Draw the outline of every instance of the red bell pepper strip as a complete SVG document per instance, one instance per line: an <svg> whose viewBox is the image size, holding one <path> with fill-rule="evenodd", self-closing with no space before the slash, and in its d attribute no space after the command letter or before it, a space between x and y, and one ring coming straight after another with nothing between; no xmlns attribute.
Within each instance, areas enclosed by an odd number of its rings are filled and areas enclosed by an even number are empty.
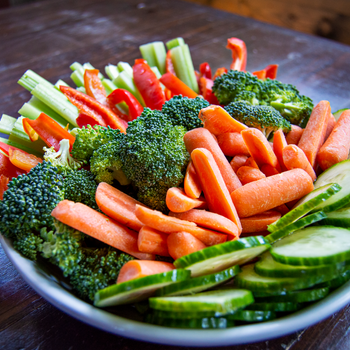
<svg viewBox="0 0 350 350"><path fill-rule="evenodd" d="M107 99L114 105L119 103L124 102L126 103L129 109L129 112L128 121L131 121L135 119L139 116L140 116L143 111L143 107L134 96L133 94L132 94L128 91L124 89L115 89L112 93L108 95Z"/></svg>
<svg viewBox="0 0 350 350"><path fill-rule="evenodd" d="M86 92L87 95L96 99L100 103L105 105L107 100L107 98L105 90L99 77L98 78L99 70L95 69L91 69L91 70L86 69L84 73L84 85Z"/></svg>
<svg viewBox="0 0 350 350"><path fill-rule="evenodd" d="M166 58L166 70L167 74L168 72L171 73L176 76L175 68L174 67L171 56L171 51L169 51L171 50L167 51Z"/></svg>
<svg viewBox="0 0 350 350"><path fill-rule="evenodd" d="M21 169L25 171L29 171L38 164L42 162L42 159L26 152L22 152L22 151L10 148L9 153L9 158L12 164Z"/></svg>
<svg viewBox="0 0 350 350"><path fill-rule="evenodd" d="M8 156L4 155L5 154L0 153L0 175L2 175L8 178L9 178L9 180L18 176L26 173L26 171L22 171L24 170L18 168L14 165L11 162Z"/></svg>
<svg viewBox="0 0 350 350"><path fill-rule="evenodd" d="M276 79L277 75L278 68L278 64L270 64L272 65L268 65L265 69L266 73L266 78L275 79Z"/></svg>
<svg viewBox="0 0 350 350"><path fill-rule="evenodd" d="M3 195L6 190L7 190L8 186L7 187L9 180L9 178L5 176L2 173L0 176L0 200L3 200Z"/></svg>
<svg viewBox="0 0 350 350"><path fill-rule="evenodd" d="M216 97L212 92L213 80L203 77L202 76L199 80L199 86L200 92L204 99L208 101L211 104L215 104L219 105L219 103Z"/></svg>
<svg viewBox="0 0 350 350"><path fill-rule="evenodd" d="M70 133L54 120L42 112L37 119L33 120L26 118L23 119L23 126L25 131L28 135L32 141L36 141L40 137L49 147L53 147L57 152L61 146L59 144L62 139L68 139L70 144L70 149L71 149L76 138L70 134Z"/></svg>
<svg viewBox="0 0 350 350"><path fill-rule="evenodd" d="M136 86L145 102L146 106L154 110L161 110L163 105L166 101L164 93L157 77L145 60L141 59L136 59L133 68L133 75L135 86Z"/></svg>
<svg viewBox="0 0 350 350"><path fill-rule="evenodd" d="M118 129L125 134L126 131L127 123L110 109L97 101L93 98L73 88L65 86L60 86L60 89L72 104L73 104L78 108L79 112L88 115L93 118L94 116L98 120L103 120L105 124L109 126L114 129Z"/></svg>
<svg viewBox="0 0 350 350"><path fill-rule="evenodd" d="M224 67L220 67L222 68L218 68L215 73L213 77L213 81L218 77L226 73L227 73L228 70Z"/></svg>
<svg viewBox="0 0 350 350"><path fill-rule="evenodd" d="M79 113L78 117L76 120L76 122L79 128L81 128L84 126L90 125L93 126L98 125L106 127L107 126L103 119L101 118L99 118L94 115L88 115L83 113Z"/></svg>
<svg viewBox="0 0 350 350"><path fill-rule="evenodd" d="M211 68L208 62L202 62L204 63L200 64L200 76L208 79L212 79L212 73Z"/></svg>
<svg viewBox="0 0 350 350"><path fill-rule="evenodd" d="M26 152L20 149L13 146L11 146L5 143L0 141L0 150L6 154L8 157L9 153L9 150L10 148L14 150L18 150L26 153Z"/></svg>
<svg viewBox="0 0 350 350"><path fill-rule="evenodd" d="M195 92L178 78L174 75L171 73L166 73L158 80L175 95L182 95L190 98L194 98L198 96L199 95Z"/></svg>
<svg viewBox="0 0 350 350"><path fill-rule="evenodd" d="M257 78L262 80L266 79L266 71L264 68L263 70L257 71L252 72L252 74L256 76Z"/></svg>
<svg viewBox="0 0 350 350"><path fill-rule="evenodd" d="M247 62L247 51L245 43L240 39L236 38L232 37L234 38L229 38L228 41L226 48L230 49L232 52L232 58L233 60L230 66L231 71L232 70L245 71Z"/></svg>

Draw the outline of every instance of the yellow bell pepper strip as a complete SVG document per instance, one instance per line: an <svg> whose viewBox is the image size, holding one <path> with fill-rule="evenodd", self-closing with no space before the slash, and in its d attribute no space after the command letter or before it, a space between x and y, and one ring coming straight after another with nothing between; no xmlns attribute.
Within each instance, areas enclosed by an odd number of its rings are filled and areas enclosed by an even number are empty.
<svg viewBox="0 0 350 350"><path fill-rule="evenodd" d="M190 98L194 98L198 96L199 95L195 92L184 83L181 80L171 73L165 73L159 80L161 83L175 95L182 95Z"/></svg>
<svg viewBox="0 0 350 350"><path fill-rule="evenodd" d="M55 150L58 151L60 147L59 142L63 139L68 139L70 144L70 149L71 149L76 138L70 134L70 133L54 120L42 112L37 119L33 120L26 118L23 119L23 126L25 131L28 135L32 141L36 141L39 137L50 147L54 147Z"/></svg>
<svg viewBox="0 0 350 350"><path fill-rule="evenodd" d="M226 48L230 49L232 52L232 62L230 66L231 71L232 70L245 71L247 62L247 51L245 43L240 39L234 37L228 39Z"/></svg>
<svg viewBox="0 0 350 350"><path fill-rule="evenodd" d="M29 171L38 164L42 162L42 159L26 152L16 149L12 149L12 147L10 147L9 152L9 158L12 164L21 169L25 171Z"/></svg>

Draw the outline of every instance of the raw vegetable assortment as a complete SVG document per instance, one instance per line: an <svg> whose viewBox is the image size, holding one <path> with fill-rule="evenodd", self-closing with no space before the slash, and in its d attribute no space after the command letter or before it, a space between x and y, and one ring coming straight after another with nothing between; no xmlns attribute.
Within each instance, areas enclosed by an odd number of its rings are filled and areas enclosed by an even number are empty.
<svg viewBox="0 0 350 350"><path fill-rule="evenodd" d="M221 67L213 73L209 63L204 62L195 71L188 46L181 37L166 42L154 42L140 46L141 57L131 66L125 62L105 66L106 78L89 63L71 65L74 88L61 80L54 85L29 69L20 79L18 83L32 93L32 98L19 109L20 118L3 115L0 122L0 131L10 136L0 141L0 231L14 241L14 247L30 260L45 258L60 268L78 295L100 307L131 303L144 312L145 322L169 327L190 328L224 328L246 323L272 320L282 314L300 309L309 303L326 297L330 291L350 280L350 235L349 231L350 179L350 109L332 114L329 101L319 101L316 105L293 86L276 80L278 66L273 64L253 73L246 72L247 54L245 43L237 38L229 38L227 48L232 51L232 63L229 68Z"/></svg>

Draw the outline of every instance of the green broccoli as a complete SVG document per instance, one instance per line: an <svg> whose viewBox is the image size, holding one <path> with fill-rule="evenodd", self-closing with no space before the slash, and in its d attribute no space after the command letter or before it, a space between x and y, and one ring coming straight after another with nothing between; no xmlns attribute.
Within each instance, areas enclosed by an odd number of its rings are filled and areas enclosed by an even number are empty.
<svg viewBox="0 0 350 350"><path fill-rule="evenodd" d="M227 112L235 119L241 122L250 127L256 128L262 131L267 138L269 138L270 134L281 128L285 134L291 130L291 126L290 122L283 118L279 112L275 109L269 106L253 106L245 102L233 102L224 107Z"/></svg>
<svg viewBox="0 0 350 350"><path fill-rule="evenodd" d="M171 121L174 126L181 126L185 127L187 131L197 128L202 127L202 121L198 117L200 110L209 106L209 102L199 97L193 98L184 97L181 95L177 95L172 98L168 101L166 101L162 108L162 113Z"/></svg>
<svg viewBox="0 0 350 350"><path fill-rule="evenodd" d="M42 249L42 243L43 241L36 233L32 232L26 232L28 233L23 232L16 235L16 239L13 243L14 248L22 253L23 255L31 260L36 260L38 252Z"/></svg>

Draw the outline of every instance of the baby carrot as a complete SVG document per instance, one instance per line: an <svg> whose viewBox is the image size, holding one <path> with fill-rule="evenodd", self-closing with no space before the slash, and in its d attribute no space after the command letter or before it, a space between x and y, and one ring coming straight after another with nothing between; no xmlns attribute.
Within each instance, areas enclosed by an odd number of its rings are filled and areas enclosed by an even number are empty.
<svg viewBox="0 0 350 350"><path fill-rule="evenodd" d="M241 232L241 224L235 208L232 202L229 191L225 185L223 178L211 152L204 148L197 148L191 152L191 158L199 178L207 203L208 207L211 211L224 216L231 220L237 225L239 233Z"/></svg>
<svg viewBox="0 0 350 350"><path fill-rule="evenodd" d="M243 166L239 168L237 172L237 175L243 185L266 177L265 174L258 169L253 167L245 166Z"/></svg>
<svg viewBox="0 0 350 350"><path fill-rule="evenodd" d="M155 274L166 272L175 269L174 265L170 263L159 261L136 260L132 260L124 264L120 271L117 279L117 283L120 283L139 278Z"/></svg>
<svg viewBox="0 0 350 350"><path fill-rule="evenodd" d="M316 179L316 175L314 170L308 160L305 154L298 146L294 145L286 145L288 146L284 147L282 157L283 155L283 160L284 164L288 170L293 170L291 169L299 168L304 170L309 174L313 181L317 180Z"/></svg>
<svg viewBox="0 0 350 350"><path fill-rule="evenodd" d="M259 167L257 163L256 162L253 157L249 156L251 157L248 157L244 165L245 166L253 167L254 168L259 169Z"/></svg>
<svg viewBox="0 0 350 350"><path fill-rule="evenodd" d="M265 174L266 177L278 174L280 173L277 169L273 167L269 164L263 164L260 168L261 172Z"/></svg>
<svg viewBox="0 0 350 350"><path fill-rule="evenodd" d="M187 167L185 176L184 181L184 190L187 196L191 197L192 198L199 198L202 191L199 180L194 167L192 161L190 161Z"/></svg>
<svg viewBox="0 0 350 350"><path fill-rule="evenodd" d="M227 156L244 155L248 156L250 155L248 150L244 142L242 135L238 132L235 132L231 133L226 133L218 135L217 136L218 143L223 153Z"/></svg>
<svg viewBox="0 0 350 350"><path fill-rule="evenodd" d="M302 197L313 190L313 182L310 176L302 169L294 169L250 183L239 188L231 193L231 196L240 218L252 216L266 211L288 202Z"/></svg>
<svg viewBox="0 0 350 350"><path fill-rule="evenodd" d="M137 233L118 223L112 219L97 211L81 203L77 203L67 200L63 200L54 208L51 214L52 216L63 223L72 227L107 244L131 255L140 259L149 260L154 260L154 255L140 252L137 245Z"/></svg>
<svg viewBox="0 0 350 350"><path fill-rule="evenodd" d="M329 118L327 124L327 128L325 138L325 140L327 140L332 131L336 124L336 120L333 114L331 113L330 112Z"/></svg>
<svg viewBox="0 0 350 350"><path fill-rule="evenodd" d="M211 105L205 108L200 111L198 116L202 121L205 128L215 135L218 135L226 133L236 132L240 132L243 130L248 128L246 125L238 121L231 117L229 113L221 107L217 105Z"/></svg>
<svg viewBox="0 0 350 350"><path fill-rule="evenodd" d="M294 205L298 200L299 199L295 200L294 200L285 204L282 204L274 208L273 207L273 211L275 211L279 212L282 216L286 214L290 211L289 207L289 203L295 202Z"/></svg>
<svg viewBox="0 0 350 350"><path fill-rule="evenodd" d="M242 233L262 232L267 230L267 226L278 220L281 216L279 212L270 210L272 211L267 211L256 215L244 218L241 219L242 226L243 230Z"/></svg>
<svg viewBox="0 0 350 350"><path fill-rule="evenodd" d="M167 242L168 234L159 231L147 226L143 226L139 231L138 240L138 248L141 252L159 255L162 256L170 256L168 251Z"/></svg>
<svg viewBox="0 0 350 350"><path fill-rule="evenodd" d="M187 232L174 232L169 235L167 241L169 253L171 257L175 260L184 256L200 250L206 248L205 244L191 234Z"/></svg>
<svg viewBox="0 0 350 350"><path fill-rule="evenodd" d="M230 164L235 173L238 169L245 164L248 158L247 156L243 155L235 155L230 162Z"/></svg>
<svg viewBox="0 0 350 350"><path fill-rule="evenodd" d="M214 139L211 133L207 129L203 128L198 128L190 131L185 134L184 139L185 144L188 152L191 153L194 149L199 148L204 148L211 152L213 156L223 178L228 190L230 193L235 189L241 186L240 182L227 159L221 150L218 144Z"/></svg>
<svg viewBox="0 0 350 350"><path fill-rule="evenodd" d="M291 124L291 130L290 132L286 134L286 138L287 144L295 144L297 145L304 131L304 129L296 125Z"/></svg>
<svg viewBox="0 0 350 350"><path fill-rule="evenodd" d="M197 198L199 199L194 199L186 195L182 188L173 187L168 189L166 196L166 204L168 209L174 212L184 212L194 208L205 208L207 207L205 199L202 197Z"/></svg>
<svg viewBox="0 0 350 350"><path fill-rule="evenodd" d="M309 121L308 121L300 140L297 146L303 150L312 167L315 167L317 154L325 140L325 136L327 128L327 124L331 110L330 105L328 101L320 101L313 109Z"/></svg>
<svg viewBox="0 0 350 350"><path fill-rule="evenodd" d="M319 151L317 155L317 159L318 163L323 170L327 169L331 166L339 162L347 159L349 153L350 145L350 109L343 112L336 123L335 127L326 141L322 146Z"/></svg>
<svg viewBox="0 0 350 350"><path fill-rule="evenodd" d="M282 171L284 171L287 169L286 168L283 162L283 158L282 154L284 147L286 147L288 145L284 134L281 128L274 133L273 142L273 150L277 158Z"/></svg>

